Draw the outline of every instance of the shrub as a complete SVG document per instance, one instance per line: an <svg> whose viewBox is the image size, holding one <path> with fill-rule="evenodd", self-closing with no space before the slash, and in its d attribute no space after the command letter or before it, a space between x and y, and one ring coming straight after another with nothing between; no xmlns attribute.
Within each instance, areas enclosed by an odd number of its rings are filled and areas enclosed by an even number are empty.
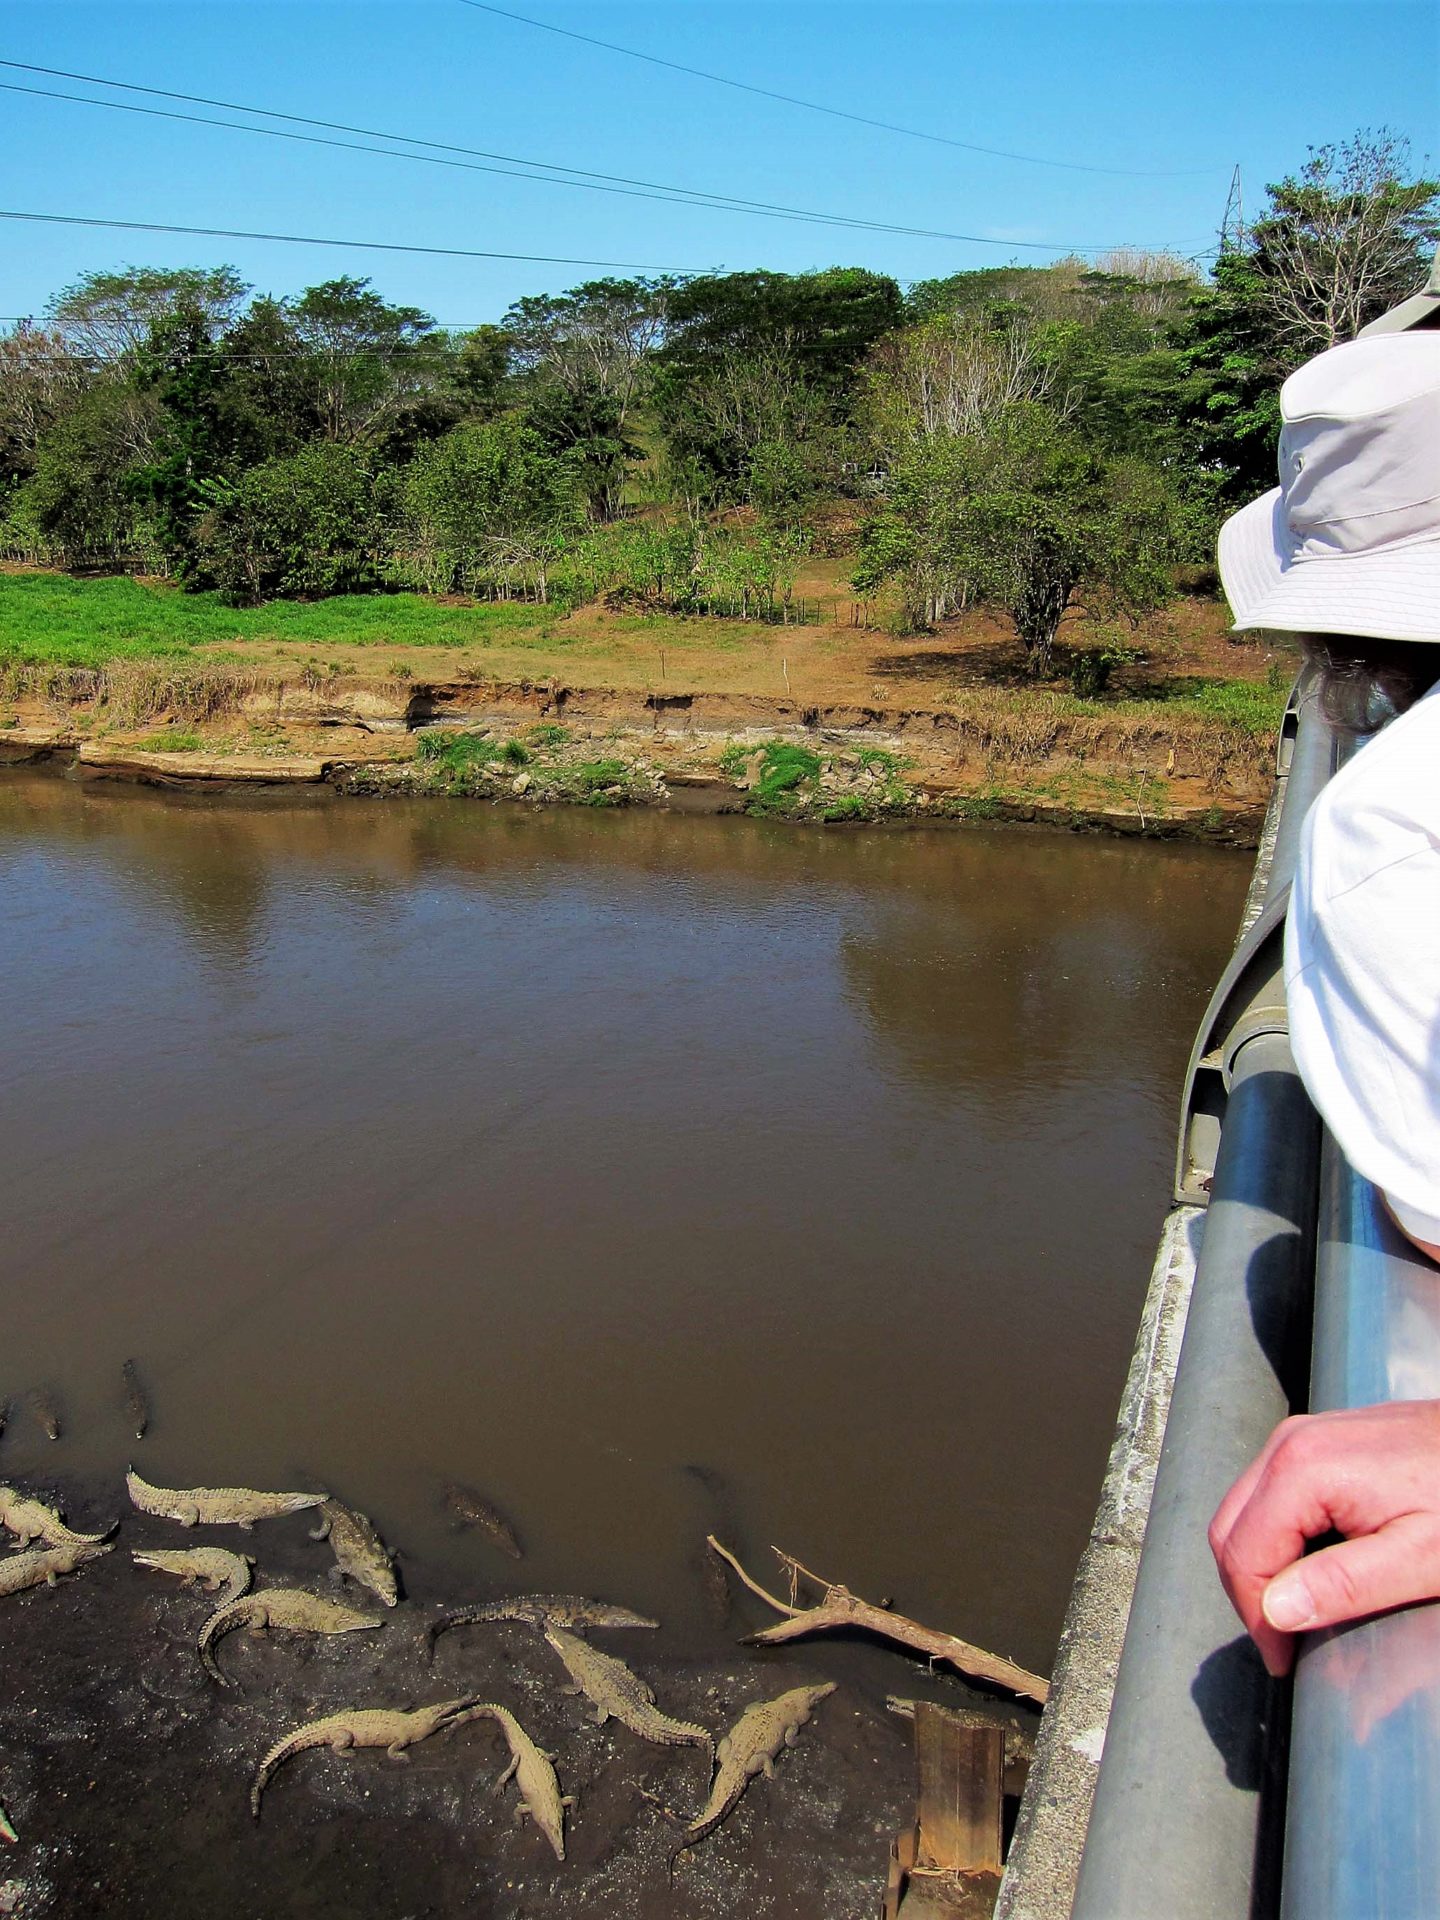
<svg viewBox="0 0 1440 1920"><path fill-rule="evenodd" d="M235 604L253 604L272 595L319 596L363 590L379 583L392 478L387 470L375 471L364 454L353 448L318 442L289 457L269 461L245 473L234 483L213 482L208 490L209 506L196 528L196 566Z"/></svg>

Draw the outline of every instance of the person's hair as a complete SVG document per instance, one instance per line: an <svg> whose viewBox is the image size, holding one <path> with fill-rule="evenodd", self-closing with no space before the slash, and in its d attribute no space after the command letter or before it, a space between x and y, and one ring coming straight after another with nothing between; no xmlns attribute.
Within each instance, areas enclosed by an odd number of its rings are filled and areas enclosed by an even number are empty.
<svg viewBox="0 0 1440 1920"><path fill-rule="evenodd" d="M1320 634L1300 636L1305 658L1319 670L1321 708L1334 727L1356 735L1371 734L1414 704L1440 680L1440 647L1434 643Z"/></svg>

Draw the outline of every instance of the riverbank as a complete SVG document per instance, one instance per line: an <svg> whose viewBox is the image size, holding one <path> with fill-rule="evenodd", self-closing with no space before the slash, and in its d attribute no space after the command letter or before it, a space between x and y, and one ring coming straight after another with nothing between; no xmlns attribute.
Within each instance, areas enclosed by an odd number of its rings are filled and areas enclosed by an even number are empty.
<svg viewBox="0 0 1440 1920"><path fill-rule="evenodd" d="M124 662L105 669L11 669L9 708L0 714L0 766L49 762L94 779L125 779L192 791L323 785L351 795L436 793L537 805L654 806L760 815L813 823L1026 821L1061 827L1187 837L1240 846L1255 845L1269 783L1272 745L1265 735L1233 724L1119 710L1093 712L1046 690L975 689L964 703L938 708L833 703L819 708L753 694L658 693L557 682L397 679Z"/></svg>
<svg viewBox="0 0 1440 1920"><path fill-rule="evenodd" d="M238 610L157 584L11 572L0 575L0 764L49 759L91 778L134 779L196 791L310 784L365 794L432 792L542 804L659 805L819 822L999 820L1254 844L1269 790L1285 661L1225 636L1222 609L1202 599L1180 600L1116 658L1111 685L1093 698L1024 678L1005 633L984 615L967 615L924 637L856 626L834 599L826 621L793 628L516 604L438 603L402 594ZM1061 671L1106 639L1078 610L1062 630Z"/></svg>

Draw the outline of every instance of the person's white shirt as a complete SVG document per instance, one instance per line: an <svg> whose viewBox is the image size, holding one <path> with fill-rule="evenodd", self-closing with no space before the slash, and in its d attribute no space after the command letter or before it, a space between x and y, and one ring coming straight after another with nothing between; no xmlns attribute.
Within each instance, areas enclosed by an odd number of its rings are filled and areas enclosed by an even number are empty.
<svg viewBox="0 0 1440 1920"><path fill-rule="evenodd" d="M1304 824L1286 930L1285 977L1293 1054L1308 1093L1352 1166L1381 1190L1405 1233L1430 1248L1440 1244L1440 700L1438 687L1367 742L1321 792Z"/></svg>

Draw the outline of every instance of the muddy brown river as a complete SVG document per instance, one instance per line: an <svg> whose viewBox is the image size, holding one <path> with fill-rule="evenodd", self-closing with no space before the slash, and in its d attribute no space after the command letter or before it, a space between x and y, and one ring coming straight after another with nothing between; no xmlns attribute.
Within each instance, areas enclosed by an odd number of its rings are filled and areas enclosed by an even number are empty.
<svg viewBox="0 0 1440 1920"><path fill-rule="evenodd" d="M758 822L413 801L195 802L14 772L0 780L0 969L4 998L0 1163L4 1394L53 1387L63 1436L52 1444L20 1405L0 1443L2 1478L66 1493L83 1518L119 1514L126 1463L163 1485L328 1486L376 1519L419 1605L530 1588L601 1594L660 1616L664 1631L604 1642L633 1661L724 1662L742 1701L757 1696L735 1638L764 1608L722 1619L701 1543L713 1530L770 1579L769 1542L869 1596L1046 1670L1095 1498L1168 1185L1179 1085L1193 1028L1235 933L1249 861L1205 848L1011 831L802 831ZM126 1523L121 1551L63 1589L0 1602L0 1652L8 1677L73 1627L64 1684L85 1667L89 1750L58 1814L42 1751L12 1758L23 1729L0 1721L0 1801L50 1839L39 1865L8 1849L22 1914L97 1912L200 1912L199 1880L175 1876L241 1810L257 1732L291 1724L264 1700L263 1676L304 1671L318 1708L342 1701L347 1642L237 1649L252 1721L226 1721L236 1769L162 1856L174 1908L128 1847L76 1837L103 1797L105 1703L82 1649L107 1601L136 1585L124 1546L189 1540L166 1522ZM556 1906L516 1891L543 1844L494 1840L481 1900L430 1862L401 1890L352 1835L341 1878L295 1872L280 1891L237 1826L239 1913L649 1913L595 1858ZM173 1622L158 1679L141 1640L126 1650L125 1754L153 1712L198 1715L210 1696L185 1666L204 1604L146 1578L143 1604ZM849 1678L869 1705L876 1775L906 1764L882 1697L924 1684L901 1656L817 1643L775 1679ZM328 1833L355 1800L325 1801L334 1773L386 1790L369 1757L301 1761L271 1789L276 1831ZM456 1480L480 1489L521 1536L523 1563L452 1523L440 1491ZM741 1858L711 1910L813 1911ZM325 1562L296 1519L256 1531L291 1572ZM152 1425L137 1442L120 1377L131 1358L147 1386ZM783 1801L742 1803L751 1848L773 1844ZM447 1692L466 1684L460 1634L442 1656ZM777 1797L806 1764L802 1745L763 1792ZM406 1836L425 1821L407 1785Z"/></svg>

